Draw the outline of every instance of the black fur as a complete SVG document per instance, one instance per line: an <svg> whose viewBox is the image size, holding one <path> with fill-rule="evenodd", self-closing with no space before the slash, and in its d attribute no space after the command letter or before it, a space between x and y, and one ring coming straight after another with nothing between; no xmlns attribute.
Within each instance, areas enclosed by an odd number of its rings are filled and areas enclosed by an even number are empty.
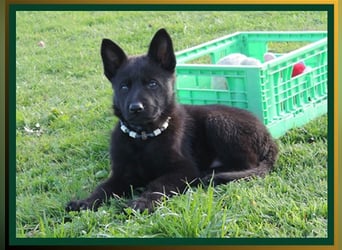
<svg viewBox="0 0 342 250"><path fill-rule="evenodd" d="M175 77L174 73L176 62L171 39L165 30L161 29L155 35L151 42L147 55L128 58L120 47L108 39L104 39L102 43L101 52L105 74L111 83L114 91L114 113L128 129L140 133L144 131L150 133L161 126L170 116L169 127L158 136L151 138L132 138L120 130L120 124L117 125L112 134L110 150L112 165L112 171L110 176L104 183L100 184L90 196L84 200L72 201L67 205L67 210L95 209L108 198L114 195L129 195L132 187L144 187L144 191L138 199L131 201L129 205L135 209L153 211L154 203L163 195L171 195L175 192L182 192L186 187L186 182L196 182L200 179L207 181L212 177L213 169L216 171L213 180L215 184L225 183L237 179L253 176L263 176L272 169L277 157L277 146L264 125L254 116L248 112L240 109L219 105L201 106L181 105L175 102Z"/></svg>

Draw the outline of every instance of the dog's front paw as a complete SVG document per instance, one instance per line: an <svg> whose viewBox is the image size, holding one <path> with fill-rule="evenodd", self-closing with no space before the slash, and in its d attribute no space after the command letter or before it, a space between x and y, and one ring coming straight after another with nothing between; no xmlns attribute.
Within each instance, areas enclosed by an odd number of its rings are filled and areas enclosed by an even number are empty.
<svg viewBox="0 0 342 250"><path fill-rule="evenodd" d="M149 213L153 212L154 208L153 203L150 199L142 197L139 198L134 200L133 200L128 203L128 206L137 211L144 212L146 210L148 210Z"/></svg>
<svg viewBox="0 0 342 250"><path fill-rule="evenodd" d="M93 208L92 204L84 200L77 200L75 201L71 201L66 205L65 210L68 212L73 211L88 210L86 209L92 210Z"/></svg>

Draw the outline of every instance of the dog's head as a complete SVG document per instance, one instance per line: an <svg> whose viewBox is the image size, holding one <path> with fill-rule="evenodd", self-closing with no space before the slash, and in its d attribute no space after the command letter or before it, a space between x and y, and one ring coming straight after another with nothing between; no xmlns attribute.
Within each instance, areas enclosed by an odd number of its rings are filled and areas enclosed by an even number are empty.
<svg viewBox="0 0 342 250"><path fill-rule="evenodd" d="M175 78L174 74L176 62L171 38L165 29L160 29L153 38L150 44L148 52L146 55L131 57L126 56L125 52L116 44L107 38L103 40L101 48L101 53L104 69L104 74L112 84L114 91L114 111L117 116L131 127L139 130L148 129L149 127L158 126L167 118L170 107L174 102L174 86Z"/></svg>

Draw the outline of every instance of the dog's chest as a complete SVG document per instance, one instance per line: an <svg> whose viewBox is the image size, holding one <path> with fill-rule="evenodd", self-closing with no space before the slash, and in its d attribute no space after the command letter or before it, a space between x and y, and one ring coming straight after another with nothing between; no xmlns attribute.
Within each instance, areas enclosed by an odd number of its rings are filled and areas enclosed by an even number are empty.
<svg viewBox="0 0 342 250"><path fill-rule="evenodd" d="M143 142L139 139L141 141L134 141L130 140L129 143L125 143L125 147L121 142L120 152L114 153L113 163L119 162L123 163L124 170L128 175L132 175L143 180L147 181L155 178L161 175L164 171L165 166L168 159L168 150L163 146L159 143L155 143L158 139L154 137L153 141Z"/></svg>

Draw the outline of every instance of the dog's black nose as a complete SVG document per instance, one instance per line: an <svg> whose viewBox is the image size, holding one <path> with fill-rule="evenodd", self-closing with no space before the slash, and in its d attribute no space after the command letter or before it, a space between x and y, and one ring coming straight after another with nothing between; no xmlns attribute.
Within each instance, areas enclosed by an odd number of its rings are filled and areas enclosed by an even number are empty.
<svg viewBox="0 0 342 250"><path fill-rule="evenodd" d="M143 111L144 109L144 107L142 103L140 102L134 102L136 103L131 103L129 106L129 112L134 113L138 113Z"/></svg>

